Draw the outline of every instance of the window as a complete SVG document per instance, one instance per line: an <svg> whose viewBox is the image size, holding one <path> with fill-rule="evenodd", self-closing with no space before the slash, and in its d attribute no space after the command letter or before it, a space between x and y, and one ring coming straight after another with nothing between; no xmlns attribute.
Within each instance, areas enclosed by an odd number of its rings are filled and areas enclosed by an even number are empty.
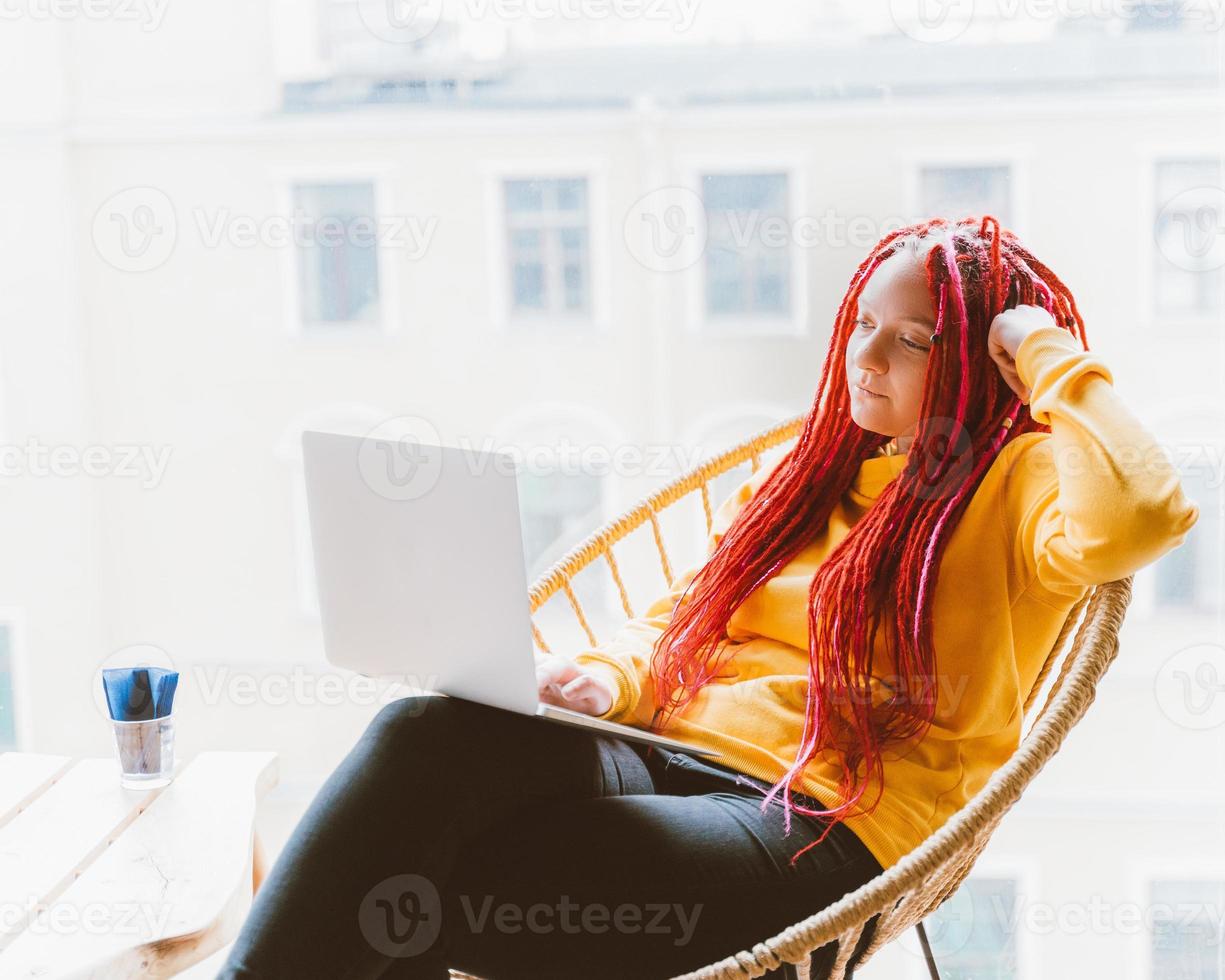
<svg viewBox="0 0 1225 980"><path fill-rule="evenodd" d="M591 474L563 472L560 468L551 472L525 468L517 477L526 565L529 584L600 524L603 514L603 480ZM600 575L576 581L576 595L585 606L589 603L602 604L606 599L605 576Z"/></svg>
<svg viewBox="0 0 1225 980"><path fill-rule="evenodd" d="M550 179L508 179L503 181L507 245L510 311L513 315L530 316L544 314L587 317L591 312L591 274L588 181L584 178L554 178Z"/></svg>
<svg viewBox="0 0 1225 980"><path fill-rule="evenodd" d="M502 421L493 433L494 444L514 457L528 585L602 524L615 507L618 484L622 477L610 455L612 448L626 444L626 436L602 414L572 403L552 402L535 404ZM589 624L599 637L625 618L607 563L598 558L576 574L570 584ZM538 609L532 618L553 651L572 651L586 644L587 638L564 592L559 591Z"/></svg>
<svg viewBox="0 0 1225 980"><path fill-rule="evenodd" d="M985 877L971 874L962 884L954 895L929 916L925 926L943 980L1014 980L1020 976L1014 924L1019 899L1017 880L1010 877Z"/></svg>
<svg viewBox="0 0 1225 980"><path fill-rule="evenodd" d="M1138 0L1131 7L1128 14L1124 19L1127 31L1137 32L1146 31L1177 31L1183 29L1187 22L1187 11L1183 10L1184 5L1174 0Z"/></svg>
<svg viewBox="0 0 1225 980"><path fill-rule="evenodd" d="M1154 566L1155 596L1159 604L1179 606L1195 612L1210 612L1219 608L1222 589L1225 585L1219 547L1221 528L1221 491L1210 464L1201 464L1182 473L1181 479L1186 495L1200 507L1200 517L1181 545L1161 557Z"/></svg>
<svg viewBox="0 0 1225 980"><path fill-rule="evenodd" d="M684 444L700 451L702 460L713 458L789 417L794 413L779 407L768 406L757 408L747 406L742 409L729 411L702 423L693 434L683 440ZM738 489L740 485L754 473L750 459L718 475L708 483L708 494L712 513ZM759 458L760 466L768 468L794 444L789 442L783 446L766 451ZM699 505L700 525L699 542L705 542L707 537L704 511Z"/></svg>
<svg viewBox="0 0 1225 980"><path fill-rule="evenodd" d="M12 626L7 623L0 623L0 751L16 750L17 744L16 693L14 678L15 671Z"/></svg>
<svg viewBox="0 0 1225 980"><path fill-rule="evenodd" d="M292 561L299 612L308 620L318 620L320 615L302 452L302 433L306 430L321 430L366 436L378 426L388 424L390 416L371 406L341 403L308 412L286 428L275 448L275 455L287 468L289 479Z"/></svg>
<svg viewBox="0 0 1225 980"><path fill-rule="evenodd" d="M713 320L723 317L791 317L793 305L791 290L791 244L788 174L782 173L703 175L702 198L707 220L707 242L704 259L706 317Z"/></svg>
<svg viewBox="0 0 1225 980"><path fill-rule="evenodd" d="M381 328L382 316L376 208L374 184L367 181L324 183L295 183L292 192L296 241L297 300L300 323L306 329L345 327Z"/></svg>
<svg viewBox="0 0 1225 980"><path fill-rule="evenodd" d="M1215 320L1225 311L1225 292L1223 288L1225 253L1221 232L1225 219L1222 164L1217 158L1158 161L1153 179L1155 198L1153 268L1154 312L1158 317Z"/></svg>
<svg viewBox="0 0 1225 980"><path fill-rule="evenodd" d="M315 620L320 618L320 608L314 559L304 472L300 458L295 468L291 485L291 511L294 533L295 571L300 611L309 619Z"/></svg>
<svg viewBox="0 0 1225 980"><path fill-rule="evenodd" d="M1013 223L1011 200L1012 171L1008 165L926 165L919 168L919 220L940 216L954 219L969 215L993 214L1005 227L1011 227Z"/></svg>
<svg viewBox="0 0 1225 980"><path fill-rule="evenodd" d="M1181 880L1167 879L1150 882L1149 906L1152 920L1151 976L1156 980L1219 980L1225 978L1221 950L1225 938L1221 931L1221 910L1225 908L1225 882L1206 880Z"/></svg>

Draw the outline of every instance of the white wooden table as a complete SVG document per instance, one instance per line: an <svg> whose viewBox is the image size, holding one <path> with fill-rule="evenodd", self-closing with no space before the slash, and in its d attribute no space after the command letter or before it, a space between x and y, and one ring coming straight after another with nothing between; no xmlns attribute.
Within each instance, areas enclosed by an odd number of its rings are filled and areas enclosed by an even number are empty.
<svg viewBox="0 0 1225 980"><path fill-rule="evenodd" d="M236 936L264 873L264 858L254 827L256 804L278 781L277 753L209 751L178 763L173 781L163 788L140 790L122 788L117 758L82 759L26 753L0 753L0 976L6 980L121 980L174 977L229 945Z"/></svg>

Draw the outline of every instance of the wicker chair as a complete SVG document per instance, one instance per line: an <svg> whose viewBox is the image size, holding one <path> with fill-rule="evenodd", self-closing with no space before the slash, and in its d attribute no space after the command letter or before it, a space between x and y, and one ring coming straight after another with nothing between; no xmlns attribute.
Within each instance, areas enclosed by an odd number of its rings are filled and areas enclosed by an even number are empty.
<svg viewBox="0 0 1225 980"><path fill-rule="evenodd" d="M940 980L922 922L959 888L1001 820L1094 700L1096 685L1118 653L1119 630L1131 596L1132 576L1091 588L1072 609L1025 702L1024 734L1016 751L990 778L985 786L927 840L884 873L811 916L745 950L675 980L724 980L760 976L789 962L807 980L810 953L836 941L836 957L828 976L847 978L882 947L912 926L916 927L931 977ZM561 591L592 645L598 642L571 584L576 574L603 556L618 588L626 617L634 616L612 546L649 521L663 572L668 583L675 577L658 517L666 508L696 491L700 493L708 528L712 518L709 482L748 460L755 473L764 453L784 446L798 436L804 416L796 416L756 435L674 480L589 536L544 573L530 589L530 607L534 616L546 601ZM535 642L544 653L551 652L533 619ZM1079 621L1079 628L1066 655L1059 653ZM1040 709L1030 711L1045 684L1048 688ZM454 970L453 977L477 980Z"/></svg>

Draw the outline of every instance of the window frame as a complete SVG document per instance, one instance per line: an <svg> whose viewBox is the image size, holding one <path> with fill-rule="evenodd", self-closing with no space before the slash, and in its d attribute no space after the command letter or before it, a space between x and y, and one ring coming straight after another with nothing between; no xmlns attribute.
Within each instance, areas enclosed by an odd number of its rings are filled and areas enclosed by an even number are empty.
<svg viewBox="0 0 1225 980"><path fill-rule="evenodd" d="M1030 180L1034 148L1031 143L1003 143L987 148L979 144L922 147L914 146L900 151L901 171L904 176L904 197L905 213L912 216L911 221L921 221L931 217L921 206L921 170L926 167L949 168L1008 166L1010 174L1008 205L1012 215L1011 220L1002 219L1005 226L1024 239L1029 223Z"/></svg>
<svg viewBox="0 0 1225 980"><path fill-rule="evenodd" d="M1225 177L1225 152L1205 140L1165 141L1145 141L1134 146L1138 186L1137 200L1142 234L1137 236L1138 258L1137 292L1138 320L1143 323L1149 336L1157 336L1159 331L1178 340L1214 339L1221 328L1222 314L1201 316L1165 316L1157 309L1156 278L1154 267L1159 252L1155 234L1157 169L1160 163L1199 159L1217 160L1221 164L1223 180ZM1225 267L1218 273L1225 278Z"/></svg>
<svg viewBox="0 0 1225 980"><path fill-rule="evenodd" d="M1151 911L1149 900L1150 887L1154 882L1184 879L1198 882L1219 883L1225 888L1225 857L1201 855L1194 860L1183 857L1156 857L1144 856L1130 864L1127 886L1127 896L1142 910L1147 910L1149 916L1142 916L1141 926L1131 938L1132 961L1138 980L1161 980L1153 973L1152 962L1154 932L1149 926Z"/></svg>
<svg viewBox="0 0 1225 980"><path fill-rule="evenodd" d="M390 340L399 332L400 314L400 293L397 272L392 263L390 250L376 243L380 315L375 325L354 322L339 324L309 322L304 319L299 299L299 276L297 247L291 243L281 250L282 304L285 334L301 343L336 342L350 343ZM403 209L395 207L398 196L393 193L392 179L393 168L390 163L366 164L353 162L313 166L284 166L272 168L271 175L275 188L276 214L293 218L295 185L303 183L370 183L373 193L377 236L380 222L386 216L403 214Z"/></svg>
<svg viewBox="0 0 1225 980"><path fill-rule="evenodd" d="M581 441L584 447L592 445L592 438L605 439L611 447L630 444L629 435L615 420L604 412L588 405L555 399L535 401L502 417L489 434L495 447L518 452L540 432L549 430L574 431L588 435ZM629 498L633 496L627 480L613 471L600 478L600 510L589 533L606 523L629 506ZM600 614L611 611L614 616L619 612L614 584L610 576L604 598L612 604L609 610L599 610ZM558 558L580 542L581 535L562 548ZM608 574L606 568L599 568L598 574ZM593 615L593 609L586 608L586 614ZM605 563L593 563L594 569Z"/></svg>
<svg viewBox="0 0 1225 980"><path fill-rule="evenodd" d="M1040 900L1041 872L1039 863L1034 859L1019 853L997 854L984 853L975 863L965 881L975 877L986 878L1009 878L1015 881L1018 899L1021 909L1015 934L1017 965L1017 980L1042 980L1040 953L1042 937L1034 935L1022 926L1028 905ZM928 980L929 973L914 930L908 930L900 940L913 955L908 957L908 969L904 980ZM933 944L933 951L939 964L940 954Z"/></svg>
<svg viewBox="0 0 1225 980"><path fill-rule="evenodd" d="M13 709L15 716L14 736L15 744L12 749L0 750L21 752L30 751L33 744L33 701L30 680L32 676L27 658L26 619L23 609L13 606L0 606L0 624L8 627L10 634L12 670Z"/></svg>
<svg viewBox="0 0 1225 980"><path fill-rule="evenodd" d="M360 403L329 403L301 413L287 425L273 451L275 459L284 466L289 478L289 502L288 512L292 541L295 589L294 607L302 621L314 625L321 624L321 614L315 580L302 442L302 432L312 429L353 432L362 427L368 432L394 416L371 405Z"/></svg>
<svg viewBox="0 0 1225 980"><path fill-rule="evenodd" d="M1218 460L1225 460L1225 439L1216 434L1225 430L1225 412L1211 403L1189 398L1181 398L1173 401L1167 401L1155 412L1149 413L1150 427L1162 445L1191 443L1212 447L1209 451ZM1158 581L1155 562L1138 570L1135 574L1132 615L1147 622L1169 617L1188 626L1198 623L1207 625L1225 610L1225 600L1220 601L1218 610L1205 609L1197 605L1163 607L1157 596ZM1122 658L1113 669L1124 676L1134 672L1151 681L1153 664L1132 658ZM1173 461L1176 468L1181 461L1175 453ZM1210 458L1204 465L1213 465Z"/></svg>
<svg viewBox="0 0 1225 980"><path fill-rule="evenodd" d="M791 298L791 311L786 317L773 317L759 314L713 317L707 311L706 242L697 261L683 271L684 323L687 334L711 340L808 339L813 335L809 324L808 257L812 249L799 247L794 241L794 231L798 220L806 215L807 203L806 177L810 171L810 155L807 151L780 150L771 152L751 153L738 152L683 154L677 158L678 185L694 194L704 202L703 179L708 176L753 176L783 173L787 180L790 272L788 282Z"/></svg>
<svg viewBox="0 0 1225 980"><path fill-rule="evenodd" d="M532 337L540 333L550 340L560 334L573 339L606 339L612 330L611 289L606 241L608 234L608 163L604 158L582 157L560 157L486 161L480 168L485 187L486 235L490 325L495 334L504 337ZM585 179L587 187L587 223L589 275L588 290L588 314L562 315L551 311L540 315L517 313L511 309L511 287L507 239L505 180L533 180Z"/></svg>
<svg viewBox="0 0 1225 980"><path fill-rule="evenodd" d="M738 403L705 412L685 428L680 445L695 450L722 432L739 427L736 423L754 419L769 420L747 432L744 438L754 435L767 425L779 424L797 413L776 402L756 401ZM699 505L692 533L696 534L697 550L702 551L708 538L704 511ZM700 463L732 448L740 439L713 447L701 457ZM761 465L766 466L787 450L774 447L762 452ZM708 483L712 518L716 508L723 502L712 488L717 477Z"/></svg>

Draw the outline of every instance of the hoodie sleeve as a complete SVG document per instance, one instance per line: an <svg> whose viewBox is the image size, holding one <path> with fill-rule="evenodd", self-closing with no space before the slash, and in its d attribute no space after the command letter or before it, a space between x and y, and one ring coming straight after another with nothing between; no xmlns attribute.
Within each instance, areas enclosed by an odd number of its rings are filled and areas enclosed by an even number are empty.
<svg viewBox="0 0 1225 980"><path fill-rule="evenodd" d="M782 459L763 464L738 486L736 490L714 510L704 558L675 577L667 592L656 598L641 615L627 621L607 640L596 646L578 651L571 659L590 668L607 679L615 691L612 706L599 718L632 724L638 705L654 705L650 672L650 661L655 644L671 620L673 612L683 593L716 550L737 514L748 502Z"/></svg>
<svg viewBox="0 0 1225 980"><path fill-rule="evenodd" d="M1114 375L1097 353L1085 350L1073 334L1053 324L1034 331L1023 340L1016 353L1016 368L1021 381L1030 389L1030 413L1036 421L1050 426L1051 433L1031 433L1018 438L1018 451L1008 473L1004 502L1006 527L1012 532L1022 589L1035 586L1059 597L1079 597L1087 587L1125 577L1180 545L1198 517L1198 507L1188 499L1168 455L1113 388Z"/></svg>

